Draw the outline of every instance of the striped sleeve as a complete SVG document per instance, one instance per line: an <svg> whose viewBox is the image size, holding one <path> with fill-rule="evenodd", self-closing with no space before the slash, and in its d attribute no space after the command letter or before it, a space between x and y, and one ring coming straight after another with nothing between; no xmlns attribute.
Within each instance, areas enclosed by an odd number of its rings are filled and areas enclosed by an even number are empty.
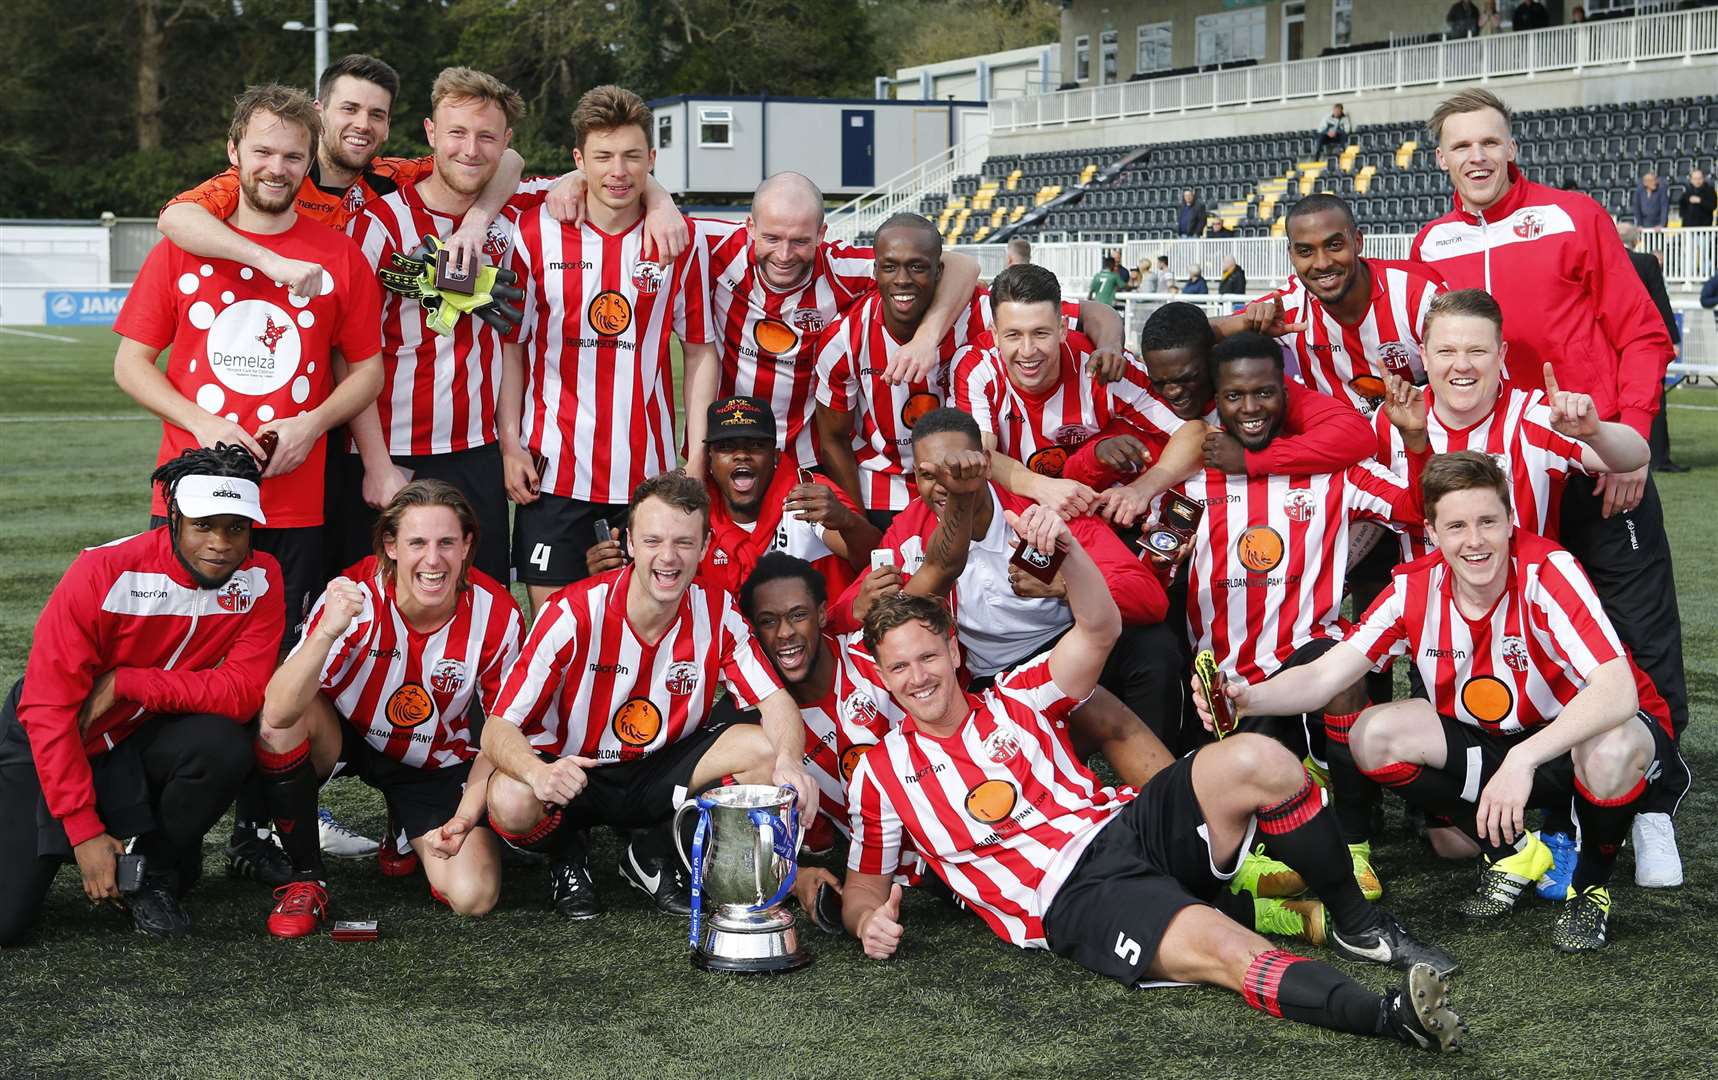
<svg viewBox="0 0 1718 1080"><path fill-rule="evenodd" d="M1561 548L1548 553L1540 563L1525 596L1535 615L1535 622L1548 634L1556 654L1563 656L1582 679L1587 679L1598 666L1624 655L1621 644L1592 586L1573 555Z"/></svg>
<svg viewBox="0 0 1718 1080"><path fill-rule="evenodd" d="M1389 587L1377 596L1364 615L1345 639L1346 643L1361 651L1376 669L1388 658L1405 654L1410 646L1405 618L1406 594L1410 580L1410 574L1392 575Z"/></svg>
<svg viewBox="0 0 1718 1080"><path fill-rule="evenodd" d="M491 595L491 603L500 609L491 611L489 622L491 639L485 641L481 669L478 675L478 694L487 715L497 710L503 677L515 663L520 653L523 619L519 608L509 595L498 592Z"/></svg>
<svg viewBox="0 0 1718 1080"><path fill-rule="evenodd" d="M992 353L975 345L967 345L955 354L951 367L954 372L953 383L953 404L955 408L972 416L981 431L1001 436L998 417L1001 394L999 373Z"/></svg>
<svg viewBox="0 0 1718 1080"><path fill-rule="evenodd" d="M1423 518L1408 483L1373 460L1366 460L1346 471L1347 508L1351 517L1373 520L1386 524L1398 523L1419 524Z"/></svg>
<svg viewBox="0 0 1718 1080"><path fill-rule="evenodd" d="M323 688L331 688L348 676L358 660L361 645L368 637L376 615L369 589L364 589L365 607L351 622L346 630L330 649L321 667L319 682ZM325 612L326 592L315 603L306 621L304 630L291 655L295 655L307 645L322 619Z"/></svg>
<svg viewBox="0 0 1718 1080"><path fill-rule="evenodd" d="M859 392L859 385L854 372L848 343L850 323L844 320L834 325L821 344L816 361L817 401L827 407L842 412L853 412Z"/></svg>
<svg viewBox="0 0 1718 1080"><path fill-rule="evenodd" d="M831 280L838 295L838 308L843 309L853 300L871 291L875 286L875 251L868 247L857 247L831 241L826 246L826 257Z"/></svg>
<svg viewBox="0 0 1718 1080"><path fill-rule="evenodd" d="M675 300L674 319L674 331L684 344L695 345L709 344L715 340L709 288L709 257L707 245L697 238L698 224L686 218L687 225L694 237L683 257L685 262Z"/></svg>
<svg viewBox="0 0 1718 1080"><path fill-rule="evenodd" d="M854 769L848 788L851 841L847 868L853 872L891 877L899 867L903 828L899 815L884 791L875 773L876 762L887 758L889 748L886 742L863 755Z"/></svg>
<svg viewBox="0 0 1718 1080"><path fill-rule="evenodd" d="M493 713L529 734L540 725L561 685L581 638L588 640L592 635L587 627L581 634L580 619L564 597L550 605L536 620L520 653L509 668L503 680ZM579 745L583 737L568 734L567 745Z"/></svg>
<svg viewBox="0 0 1718 1080"><path fill-rule="evenodd" d="M1054 682L1050 668L1050 650L998 675L995 682L997 691L1028 706L1033 710L1055 721L1065 720L1070 713L1081 704L1081 700L1070 697Z"/></svg>
<svg viewBox="0 0 1718 1080"><path fill-rule="evenodd" d="M1547 398L1541 390L1531 391L1529 403L1523 411L1519 430L1524 441L1550 459L1546 464L1549 471L1566 471L1569 467L1586 473L1583 459L1583 445L1556 431L1552 425L1552 415Z"/></svg>
<svg viewBox="0 0 1718 1080"><path fill-rule="evenodd" d="M740 708L752 708L781 688L773 668L731 598L724 599L721 617L721 640L720 665L724 683Z"/></svg>

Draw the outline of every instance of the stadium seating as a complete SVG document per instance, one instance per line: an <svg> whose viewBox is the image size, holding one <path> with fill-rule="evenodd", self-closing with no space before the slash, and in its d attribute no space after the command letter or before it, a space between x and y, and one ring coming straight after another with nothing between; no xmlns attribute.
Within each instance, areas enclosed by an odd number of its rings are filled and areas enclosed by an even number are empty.
<svg viewBox="0 0 1718 1080"><path fill-rule="evenodd" d="M1350 199L1368 230L1410 233L1449 206L1449 189L1419 124L1401 123L1359 126L1347 144L1319 157L1314 133L1221 138L1152 145L1151 154L1106 185L1092 188L1079 203L1055 209L1046 220L1027 227L1022 235L1113 240L1173 237L1182 190L1192 187L1213 216L1239 236L1280 235L1283 212L1299 195L1325 189ZM1626 216L1631 194L1642 173L1655 169L1674 190L1695 164L1712 171L1718 152L1718 97L1601 106L1576 107L1517 114L1521 164L1532 178L1557 186L1571 181L1617 216ZM977 243L1052 198L1089 180L1096 171L1135 148L1109 148L991 156L976 176L957 177L949 195L928 196L919 208L953 242Z"/></svg>

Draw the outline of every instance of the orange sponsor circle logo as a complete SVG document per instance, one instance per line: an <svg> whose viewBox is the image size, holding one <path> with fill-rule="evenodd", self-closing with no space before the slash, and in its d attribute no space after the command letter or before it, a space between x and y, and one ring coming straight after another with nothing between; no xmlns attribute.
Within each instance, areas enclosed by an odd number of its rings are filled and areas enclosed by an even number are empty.
<svg viewBox="0 0 1718 1080"><path fill-rule="evenodd" d="M1284 554L1284 543L1279 533L1269 526L1254 526L1243 532L1237 542L1236 551L1238 559L1247 570L1254 573L1265 573L1280 565Z"/></svg>
<svg viewBox="0 0 1718 1080"><path fill-rule="evenodd" d="M754 328L754 339L761 350L775 354L780 354L792 351L799 342L798 334L784 322L773 318L768 318L759 321Z"/></svg>
<svg viewBox="0 0 1718 1080"><path fill-rule="evenodd" d="M1029 458L1026 464L1031 471L1047 476L1056 477L1062 476L1068 454L1067 450L1060 446L1051 446L1034 452Z"/></svg>
<svg viewBox="0 0 1718 1080"><path fill-rule="evenodd" d="M925 414L939 407L942 403L934 394L922 391L911 394L902 408L901 415L903 422L909 429Z"/></svg>
<svg viewBox="0 0 1718 1080"><path fill-rule="evenodd" d="M1507 683L1493 675L1480 675L1469 679L1463 686L1460 693L1462 705L1480 723L1489 726L1498 726L1509 717L1513 709L1513 691Z"/></svg>
<svg viewBox="0 0 1718 1080"><path fill-rule="evenodd" d="M998 779L988 779L968 791L965 800L965 808L969 816L982 823L991 824L1007 818L1015 807L1018 797L1017 789L1012 783Z"/></svg>
<svg viewBox="0 0 1718 1080"><path fill-rule="evenodd" d="M406 683L398 688L390 697L385 707L385 716L393 727L406 729L415 728L434 716L434 705L429 693L418 683Z"/></svg>
<svg viewBox="0 0 1718 1080"><path fill-rule="evenodd" d="M625 332L632 323L632 306L624 295L615 290L606 290L594 296L587 308L587 319L594 330L600 335L615 336Z"/></svg>
<svg viewBox="0 0 1718 1080"><path fill-rule="evenodd" d="M1386 395L1386 385L1383 379L1375 375L1368 374L1357 376L1350 380L1348 385L1357 394L1371 401L1381 401Z"/></svg>
<svg viewBox="0 0 1718 1080"><path fill-rule="evenodd" d="M843 781L850 780L859 762L870 748L869 744L851 746L842 753L839 762L839 772Z"/></svg>
<svg viewBox="0 0 1718 1080"><path fill-rule="evenodd" d="M623 744L634 747L643 747L655 740L662 730L662 716L660 710L648 698L636 697L628 700L621 705L613 717L612 726L615 735Z"/></svg>

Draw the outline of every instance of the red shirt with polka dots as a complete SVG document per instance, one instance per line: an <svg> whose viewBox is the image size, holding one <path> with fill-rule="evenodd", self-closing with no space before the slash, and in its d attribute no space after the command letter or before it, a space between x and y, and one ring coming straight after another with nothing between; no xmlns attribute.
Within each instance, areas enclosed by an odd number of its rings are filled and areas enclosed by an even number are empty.
<svg viewBox="0 0 1718 1080"><path fill-rule="evenodd" d="M116 333L157 350L171 346L166 376L178 392L207 411L234 421L254 434L267 421L307 413L325 401L334 387L329 354L336 348L349 363L380 362L380 287L357 245L345 235L300 215L291 229L275 235L240 234L288 258L313 262L325 267L322 293L308 301L239 262L196 257L164 239L150 252L115 323ZM325 437L298 468L261 484L262 505L271 529L322 525ZM193 434L174 424L164 424L158 464L198 444ZM151 512L165 516L166 508L158 491Z"/></svg>

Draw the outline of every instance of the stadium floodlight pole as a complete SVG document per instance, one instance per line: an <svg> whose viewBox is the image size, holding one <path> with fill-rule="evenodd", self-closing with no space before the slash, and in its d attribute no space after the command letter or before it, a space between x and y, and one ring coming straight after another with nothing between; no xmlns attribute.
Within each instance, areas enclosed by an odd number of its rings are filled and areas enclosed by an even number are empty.
<svg viewBox="0 0 1718 1080"><path fill-rule="evenodd" d="M313 15L313 25L307 26L300 20L292 20L282 24L282 30L301 32L314 32L315 38L314 74L311 83L312 90L319 85L321 74L329 64L329 34L355 32L358 28L356 24L347 21L329 25L328 0L314 0Z"/></svg>

